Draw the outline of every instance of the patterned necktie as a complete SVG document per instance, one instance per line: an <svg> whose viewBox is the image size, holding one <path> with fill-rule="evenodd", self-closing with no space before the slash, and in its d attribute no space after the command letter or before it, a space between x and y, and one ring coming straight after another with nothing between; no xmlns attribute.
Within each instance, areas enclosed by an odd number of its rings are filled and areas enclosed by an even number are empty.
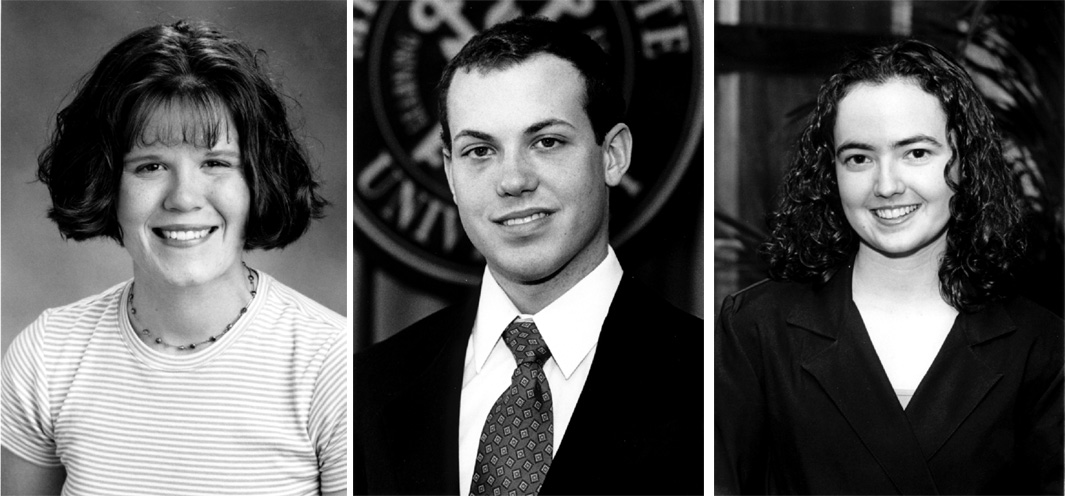
<svg viewBox="0 0 1065 496"><path fill-rule="evenodd" d="M551 463L553 448L552 398L549 385L542 366L551 355L534 322L515 319L503 333L503 338L518 362L510 386L496 401L483 426L470 492L474 496L488 494L495 496L506 495L512 496L537 494Z"/></svg>

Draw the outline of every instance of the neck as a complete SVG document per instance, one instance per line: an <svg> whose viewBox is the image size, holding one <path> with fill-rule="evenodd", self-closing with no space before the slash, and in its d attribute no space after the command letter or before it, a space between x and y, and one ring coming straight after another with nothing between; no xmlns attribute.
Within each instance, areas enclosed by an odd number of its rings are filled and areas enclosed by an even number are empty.
<svg viewBox="0 0 1065 496"><path fill-rule="evenodd" d="M853 293L855 301L864 300L878 302L883 305L905 305L915 303L924 303L947 304L940 291L939 270L940 260L946 248L946 238L944 234L929 245L909 255L902 257L891 257L875 250L862 243L855 258L853 274Z"/></svg>
<svg viewBox="0 0 1065 496"><path fill-rule="evenodd" d="M608 250L605 240L601 248L590 250L567 263L558 271L544 279L532 282L525 282L515 281L501 274L489 265L489 269L501 288L519 311L524 314L536 314L566 293L593 271L606 258Z"/></svg>
<svg viewBox="0 0 1065 496"><path fill-rule="evenodd" d="M206 283L194 286L180 287L139 274L135 267L133 306L136 310L135 327L139 334L145 328L150 329L151 339L161 338L170 345L184 345L201 342L219 334L241 314L240 310L250 303L252 289L248 279L248 272L242 264L237 264L222 276Z"/></svg>

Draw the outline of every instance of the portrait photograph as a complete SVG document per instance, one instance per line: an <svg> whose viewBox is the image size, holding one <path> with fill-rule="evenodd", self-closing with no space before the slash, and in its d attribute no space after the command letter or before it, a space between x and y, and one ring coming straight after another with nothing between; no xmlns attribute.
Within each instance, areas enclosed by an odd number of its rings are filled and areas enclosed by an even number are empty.
<svg viewBox="0 0 1065 496"><path fill-rule="evenodd" d="M1063 218L1065 6L1059 2L935 1L759 2L715 2L714 133L714 492L720 494L1060 494L1065 480L1063 378L1065 284Z"/></svg>
<svg viewBox="0 0 1065 496"><path fill-rule="evenodd" d="M350 345L348 278L348 3L335 1L110 1L4 2L2 6L2 309L3 494L277 494L344 494L347 490L347 439Z"/></svg>

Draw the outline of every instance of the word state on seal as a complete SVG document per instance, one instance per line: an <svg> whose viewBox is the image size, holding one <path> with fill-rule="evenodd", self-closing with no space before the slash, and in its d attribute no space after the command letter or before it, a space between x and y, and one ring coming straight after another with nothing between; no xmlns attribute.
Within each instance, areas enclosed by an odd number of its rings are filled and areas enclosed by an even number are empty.
<svg viewBox="0 0 1065 496"><path fill-rule="evenodd" d="M621 73L628 110L626 120L634 135L633 163L620 186L611 190L611 242L616 248L630 239L654 217L676 186L688 166L702 133L702 12L699 2L679 0L623 1L568 0L491 2L450 0L375 1L355 0L353 38L354 151L353 156L354 198L356 228L383 251L416 271L450 282L476 284L483 271L483 258L465 236L444 175L435 87L446 63L479 31L522 15L538 15L570 24L599 43Z"/></svg>

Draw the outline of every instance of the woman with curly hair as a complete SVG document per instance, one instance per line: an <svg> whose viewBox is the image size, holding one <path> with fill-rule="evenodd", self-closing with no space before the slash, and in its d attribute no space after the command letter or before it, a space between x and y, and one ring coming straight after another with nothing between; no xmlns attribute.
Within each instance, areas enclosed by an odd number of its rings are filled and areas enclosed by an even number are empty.
<svg viewBox="0 0 1065 496"><path fill-rule="evenodd" d="M255 51L205 25L182 21L135 31L108 51L79 87L68 105L58 114L53 137L39 157L38 178L47 185L53 203L48 213L66 239L110 238L126 249L131 259L133 278L75 303L46 311L14 340L4 356L2 382L2 492L14 494L343 494L346 487L346 326L343 317L244 263L246 250L282 248L300 238L325 205L303 147L293 134L284 102Z"/></svg>
<svg viewBox="0 0 1065 496"><path fill-rule="evenodd" d="M715 330L715 486L720 493L839 494L1063 494L1063 324L1060 318L1012 293L1011 271L1023 253L1022 210L990 113L966 72L945 53L920 41L905 41L857 56L821 86L815 109L799 141L775 211L769 217L772 238L764 247L772 278L725 298Z"/></svg>

